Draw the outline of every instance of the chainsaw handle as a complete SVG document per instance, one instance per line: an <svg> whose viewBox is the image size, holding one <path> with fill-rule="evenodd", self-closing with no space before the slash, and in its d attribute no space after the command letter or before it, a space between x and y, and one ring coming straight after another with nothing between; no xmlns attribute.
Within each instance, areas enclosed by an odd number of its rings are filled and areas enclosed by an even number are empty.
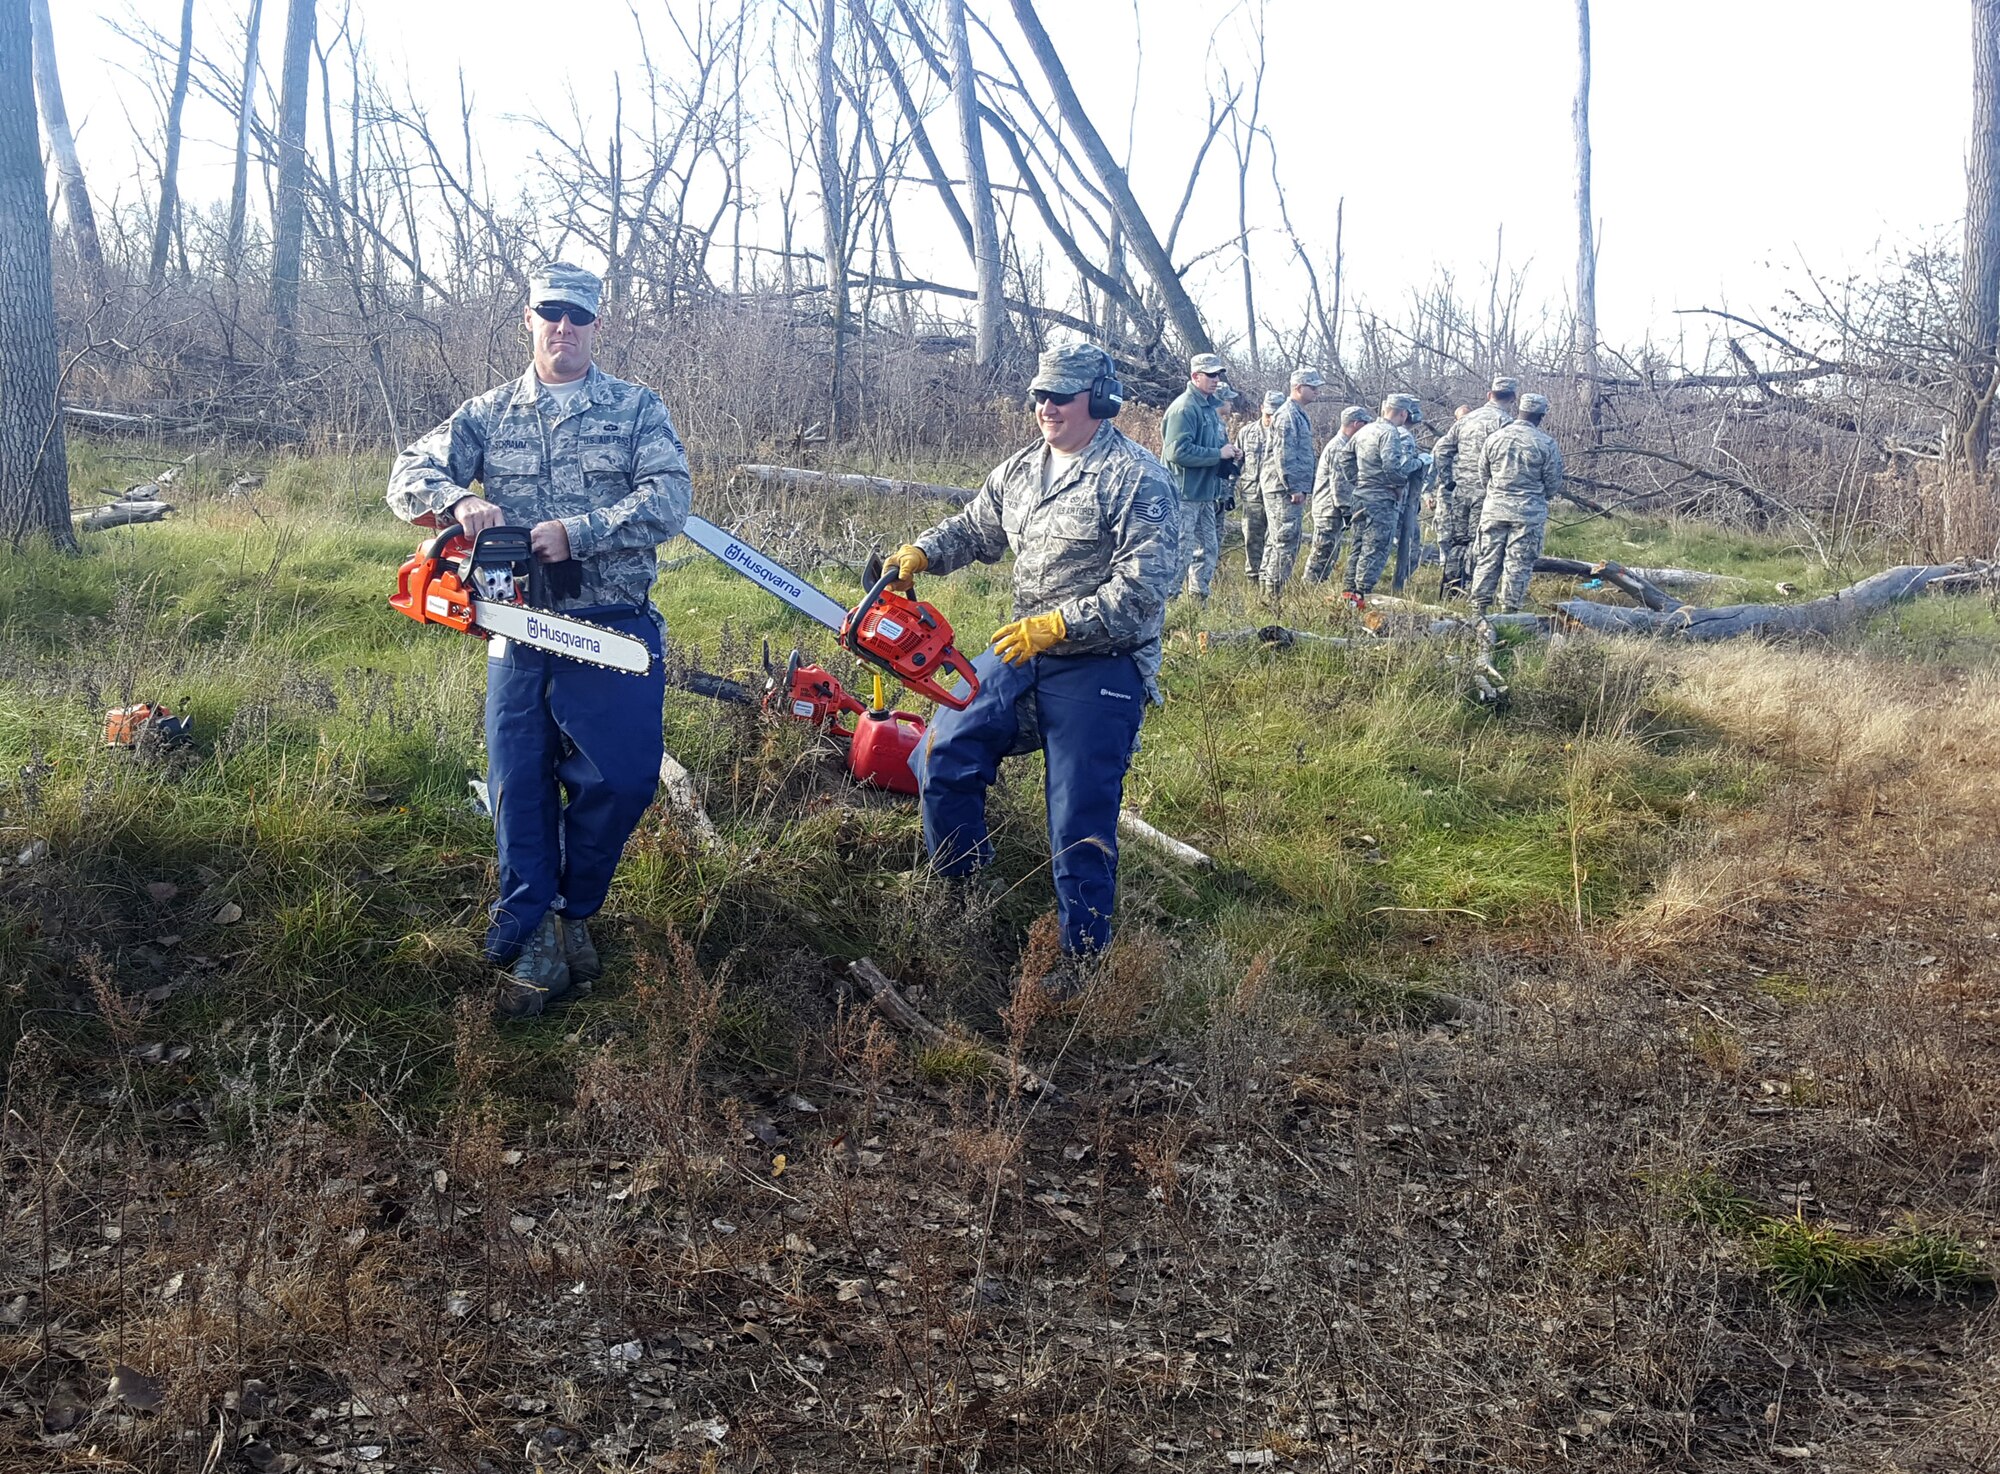
<svg viewBox="0 0 2000 1474"><path fill-rule="evenodd" d="M440 559L453 539L466 540L461 524L451 520L438 529L435 536L423 547L422 556L430 560Z"/></svg>

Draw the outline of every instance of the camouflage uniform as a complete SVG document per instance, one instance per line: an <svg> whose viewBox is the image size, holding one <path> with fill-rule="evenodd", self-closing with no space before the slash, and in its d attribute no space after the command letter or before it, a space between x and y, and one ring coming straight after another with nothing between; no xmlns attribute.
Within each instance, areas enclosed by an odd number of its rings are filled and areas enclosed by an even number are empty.
<svg viewBox="0 0 2000 1474"><path fill-rule="evenodd" d="M1445 592L1464 590L1470 578L1473 552L1486 487L1480 482L1482 449L1490 435L1513 420L1513 410L1490 400L1454 423L1434 446L1437 511L1437 539L1443 564Z"/></svg>
<svg viewBox="0 0 2000 1474"><path fill-rule="evenodd" d="M1325 582L1339 561L1347 524L1354 504L1354 488L1343 472L1343 463L1351 437L1344 429L1337 433L1321 454L1316 471L1311 507L1313 519L1313 536L1305 576L1309 583ZM1352 418L1351 412L1343 415L1343 425Z"/></svg>
<svg viewBox="0 0 2000 1474"><path fill-rule="evenodd" d="M579 590L554 605L644 641L654 658L645 676L627 675L499 639L489 643L484 726L500 885L485 941L487 958L508 968L499 1007L505 1018L537 1014L549 999L601 969L586 923L602 905L624 845L656 791L662 749L663 623L650 601L658 546L683 530L692 490L684 451L658 395L589 366L582 377L551 390L531 366L522 378L471 400L396 458L385 497L405 521L428 515L443 523L475 481L513 527L560 521L579 577ZM555 262L530 278L530 305L560 304L595 315L600 284L595 275Z"/></svg>
<svg viewBox="0 0 2000 1474"><path fill-rule="evenodd" d="M1385 416L1361 428L1342 453L1337 471L1353 488L1353 505L1348 521L1354 540L1343 588L1348 592L1366 595L1372 592L1395 548L1410 477L1419 470L1422 460L1414 437L1407 427L1393 425Z"/></svg>
<svg viewBox="0 0 2000 1474"><path fill-rule="evenodd" d="M592 365L587 374L585 395L565 410L530 368L522 378L476 397L399 455L391 472L386 501L396 515L408 521L427 513L442 518L476 480L483 483L482 495L505 510L509 524L527 526L560 519L582 573L581 593L555 607L645 606L656 571L656 547L680 534L690 509L691 485L685 455L662 402L652 390L614 378Z"/></svg>
<svg viewBox="0 0 2000 1474"><path fill-rule="evenodd" d="M1134 656L1151 699L1161 701L1158 683L1165 604L1180 582L1178 496L1163 463L1106 421L1079 457L1044 493L1041 480L1044 448L1037 444L997 466L965 510L915 539L936 574L977 562L992 562L1013 549L1013 618L1055 610L1062 612L1068 635L1048 652L1056 656L1120 652Z"/></svg>
<svg viewBox="0 0 2000 1474"><path fill-rule="evenodd" d="M1492 604L1497 588L1502 612L1518 611L1545 538L1550 499L1560 492L1563 482L1562 455L1555 439L1523 418L1489 434L1481 451L1481 481L1485 488L1476 571L1472 585L1472 601L1482 613ZM1524 411L1540 396L1523 396Z"/></svg>
<svg viewBox="0 0 2000 1474"><path fill-rule="evenodd" d="M1123 781L1136 747L1145 705L1158 700L1163 613L1184 572L1175 484L1160 461L1104 421L1075 460L1061 467L1041 444L1019 452L996 468L964 511L916 538L931 571L940 572L1013 554L1013 609L1016 620L1059 611L1065 636L1032 655L1010 661L993 648L974 658L980 691L963 710L940 710L910 763L919 783L925 845L937 874L955 879L993 861L995 852L986 818L986 797L1005 757L1039 748L1043 753L1052 879L1062 951L1080 962L1101 953L1111 940ZM1030 388L1065 394L1107 370L1108 356L1087 344L1045 352Z"/></svg>
<svg viewBox="0 0 2000 1474"><path fill-rule="evenodd" d="M1266 542L1267 524L1261 488L1263 459L1267 448L1268 430L1259 420L1245 427L1238 433L1236 442L1243 454L1242 469L1238 484L1242 488L1241 499L1243 513L1246 560L1246 577L1253 581L1257 578Z"/></svg>
<svg viewBox="0 0 2000 1474"><path fill-rule="evenodd" d="M1298 554L1304 499L1311 494L1314 475L1313 427L1297 400L1289 399L1273 413L1260 474L1267 540L1257 574L1267 595L1275 596L1291 578Z"/></svg>

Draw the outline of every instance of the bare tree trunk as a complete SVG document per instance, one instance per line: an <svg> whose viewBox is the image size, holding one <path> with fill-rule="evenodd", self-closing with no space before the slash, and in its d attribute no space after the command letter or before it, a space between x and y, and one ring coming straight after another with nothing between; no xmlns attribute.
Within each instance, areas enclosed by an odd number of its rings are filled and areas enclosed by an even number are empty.
<svg viewBox="0 0 2000 1474"><path fill-rule="evenodd" d="M1058 109L1109 196L1132 247L1159 290L1166 311L1189 353L1213 351L1213 343L1200 313L1132 193L1127 178L1112 157L1084 109L1047 32L1040 21L1031 0L1010 0L1011 9L1055 96Z"/></svg>
<svg viewBox="0 0 2000 1474"><path fill-rule="evenodd" d="M272 310L276 325L276 350L281 372L294 362L296 345L296 321L303 245L306 178L306 128L311 55L316 42L316 0L289 0L279 119L279 166L272 274Z"/></svg>
<svg viewBox="0 0 2000 1474"><path fill-rule="evenodd" d="M1958 387L1956 459L1977 478L1986 474L1996 387L2000 388L1996 351L2000 351L2000 0L1974 0L1971 6L1974 97L1972 131L1966 166L1967 196L1960 311L1961 382Z"/></svg>
<svg viewBox="0 0 2000 1474"><path fill-rule="evenodd" d="M976 74L972 64L964 0L947 0L947 20L954 76L953 89L962 146L966 157L967 185L973 231L977 290L975 360L984 367L995 363L1003 349L1007 326L998 225L981 130Z"/></svg>
<svg viewBox="0 0 2000 1474"><path fill-rule="evenodd" d="M45 198L43 160L37 136L29 0L0 0L0 530L16 547L29 538L45 536L61 549L75 550L68 500L66 448L58 405L60 380L53 292L52 245Z"/></svg>
<svg viewBox="0 0 2000 1474"><path fill-rule="evenodd" d="M226 258L229 275L234 278L243 253L246 232L249 153L255 115L255 86L258 73L258 50L263 0L252 0L247 22L244 62L238 100L236 149L227 229Z"/></svg>
<svg viewBox="0 0 2000 1474"><path fill-rule="evenodd" d="M49 0L31 0L31 20L33 31L34 78L70 224L72 241L95 301L103 301L108 295L108 282L94 214L65 106L53 44Z"/></svg>
<svg viewBox="0 0 2000 1474"><path fill-rule="evenodd" d="M157 289L163 281L176 226L179 208L177 175L182 133L182 118L189 82L192 49L194 0L183 0L179 45L174 81L166 122L160 195L148 276L149 287Z"/></svg>
<svg viewBox="0 0 2000 1474"><path fill-rule="evenodd" d="M847 203L838 145L838 101L834 59L838 0L821 0L816 65L818 102L817 165L822 198L822 234L829 322L833 338L828 433L838 443L845 425L842 413L849 311L847 272Z"/></svg>
<svg viewBox="0 0 2000 1474"><path fill-rule="evenodd" d="M1589 0L1577 0L1579 73L1573 113L1576 160L1575 188L1579 235L1575 337L1579 397L1593 445L1601 441L1596 300L1596 257L1591 199L1591 150L1589 120L1589 101L1591 70Z"/></svg>

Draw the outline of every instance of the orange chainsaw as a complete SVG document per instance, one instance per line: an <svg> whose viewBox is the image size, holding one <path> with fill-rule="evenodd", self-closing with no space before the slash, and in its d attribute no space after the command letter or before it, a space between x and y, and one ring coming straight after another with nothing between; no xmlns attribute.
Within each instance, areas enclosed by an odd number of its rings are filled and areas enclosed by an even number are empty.
<svg viewBox="0 0 2000 1474"><path fill-rule="evenodd" d="M487 528L470 540L456 523L443 527L402 565L390 606L412 619L486 637L504 637L537 649L627 673L643 675L651 669L652 653L643 641L627 634L550 611L546 606L556 597L574 594L581 577L575 563L540 564L532 556L529 528L508 526Z"/></svg>
<svg viewBox="0 0 2000 1474"><path fill-rule="evenodd" d="M684 531L691 541L793 608L835 631L845 649L919 694L958 710L968 706L980 687L971 660L954 646L952 626L935 606L889 587L893 574L880 574L872 559L868 592L851 611L781 564L701 517L689 516Z"/></svg>

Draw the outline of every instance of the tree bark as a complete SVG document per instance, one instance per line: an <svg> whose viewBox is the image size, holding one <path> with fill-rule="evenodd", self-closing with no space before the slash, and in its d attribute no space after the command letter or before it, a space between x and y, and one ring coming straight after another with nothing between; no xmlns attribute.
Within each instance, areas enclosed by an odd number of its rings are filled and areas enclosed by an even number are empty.
<svg viewBox="0 0 2000 1474"><path fill-rule="evenodd" d="M993 366L1003 349L1007 324L999 233L981 129L976 75L972 63L964 0L947 0L947 17L954 77L952 87L962 147L965 155L977 286L975 360L980 366Z"/></svg>
<svg viewBox="0 0 2000 1474"><path fill-rule="evenodd" d="M49 0L31 0L35 83L69 221L72 243L95 301L103 301L108 295L108 281L92 205L66 111L53 44Z"/></svg>
<svg viewBox="0 0 2000 1474"><path fill-rule="evenodd" d="M163 281L179 213L178 188L178 166L182 133L182 119L189 83L193 38L193 18L194 0L183 0L179 44L174 81L166 121L160 194L148 275L149 288L157 290Z"/></svg>
<svg viewBox="0 0 2000 1474"><path fill-rule="evenodd" d="M1591 196L1591 146L1589 116L1591 69L1589 0L1576 0L1577 11L1579 72L1573 112L1576 165L1575 193L1578 223L1577 292L1575 335L1579 397L1593 445L1601 438L1598 377L1598 333L1596 303L1596 257Z"/></svg>
<svg viewBox="0 0 2000 1474"><path fill-rule="evenodd" d="M233 279L240 265L246 234L248 171L251 139L255 115L255 86L258 73L258 51L263 0L252 0L247 22L244 61L237 113L237 133L226 241L226 260L228 273Z"/></svg>
<svg viewBox="0 0 2000 1474"><path fill-rule="evenodd" d="M1061 114L1106 191L1131 246L1159 290L1168 317L1180 335L1187 354L1213 351L1214 346L1200 313L1132 192L1123 170L1117 165L1084 109L1049 35L1042 25L1031 0L1010 0L1012 11L1050 86Z"/></svg>
<svg viewBox="0 0 2000 1474"><path fill-rule="evenodd" d="M847 273L848 218L845 179L840 166L838 142L838 95L835 77L835 48L838 0L821 0L816 55L818 119L816 160L822 200L823 251L825 267L828 319L832 334L832 364L829 391L829 434L836 444L842 437L846 346L849 312Z"/></svg>
<svg viewBox="0 0 2000 1474"><path fill-rule="evenodd" d="M17 548L25 539L45 537L63 550L75 550L68 497L66 449L58 404L60 378L53 294L52 242L46 209L43 162L37 135L29 0L0 0L0 529Z"/></svg>
<svg viewBox="0 0 2000 1474"><path fill-rule="evenodd" d="M316 42L316 0L289 0L279 119L279 165L271 292L279 371L288 372L296 358L296 318L300 286L306 190L306 135L311 56Z"/></svg>
<svg viewBox="0 0 2000 1474"><path fill-rule="evenodd" d="M2000 0L1973 0L1971 7L1974 98L1972 128L1966 166L1967 196L1960 310L1960 379L1956 412L1957 443L1955 459L1977 477L1986 473L1996 388L2000 386Z"/></svg>

